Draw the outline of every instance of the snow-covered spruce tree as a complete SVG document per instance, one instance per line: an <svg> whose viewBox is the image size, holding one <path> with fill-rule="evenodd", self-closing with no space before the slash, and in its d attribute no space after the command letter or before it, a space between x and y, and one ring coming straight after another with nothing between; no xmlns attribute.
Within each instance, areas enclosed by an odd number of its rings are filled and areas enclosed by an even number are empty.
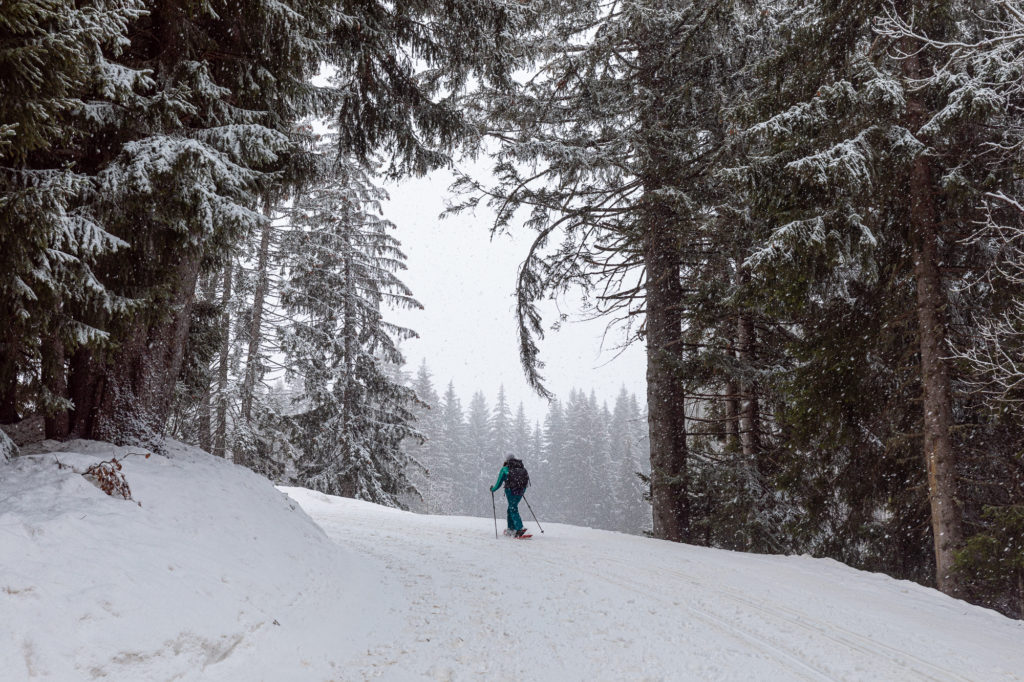
<svg viewBox="0 0 1024 682"><path fill-rule="evenodd" d="M616 397L609 424L612 470L612 484L617 505L612 511L613 529L638 534L650 529L650 512L643 483L639 475L648 473L649 454L647 450L643 416L640 412L636 397L623 387Z"/></svg>
<svg viewBox="0 0 1024 682"><path fill-rule="evenodd" d="M520 402L517 408L515 416L512 425L512 447L511 454L520 459L529 462L531 453L530 454L531 430L526 416L524 404Z"/></svg>
<svg viewBox="0 0 1024 682"><path fill-rule="evenodd" d="M143 78L138 72L121 71L105 60L104 55L116 56L126 45L129 24L143 13L141 1L102 0L73 4L32 0L4 2L0 12L0 264L0 422L13 422L33 410L49 417L48 430L59 430L67 409L63 355L79 346L101 340L104 332L89 325L77 312L85 303L121 310L124 306L98 282L94 271L97 257L124 247L124 242L111 234L85 205L95 194L95 177L78 162L88 141L79 119L98 83L105 87L94 94L107 102L117 99L117 90Z"/></svg>
<svg viewBox="0 0 1024 682"><path fill-rule="evenodd" d="M179 380L169 428L172 435L267 475L276 481L284 481L285 472L295 469L292 459L295 450L286 437L286 417L295 410L263 381L276 366L271 356L279 353L275 328L285 319L277 308L280 280L276 273L282 257L282 240L286 230L282 214L271 210L269 200L263 204L264 221L258 232L237 243L228 278L224 267L201 277L196 307L216 309L219 338L216 356L201 371L189 367ZM297 181L306 177L306 185L324 171L319 154L301 152L288 159L291 167L285 174ZM185 349L187 359L193 357L196 349L203 348L207 331L194 317ZM309 126L302 125L295 133L295 139L304 148L312 149L314 140ZM202 374L202 394L183 390L182 381L196 381L197 373ZM287 186L279 191L291 191Z"/></svg>
<svg viewBox="0 0 1024 682"><path fill-rule="evenodd" d="M906 482L920 473L906 440L889 439L906 426L914 395L906 368L908 349L904 323L912 313L894 311L905 302L908 287L880 279L868 286L872 265L864 256L872 243L850 228L845 241L820 245L812 211L819 201L849 202L849 192L799 183L786 165L803 155L795 148L806 141L800 130L781 130L774 146L763 146L759 138L738 134L749 120L763 121L763 111L777 112L794 92L815 94L822 82L848 66L843 58L806 63L805 57L819 49L795 28L815 29L807 4L767 4L743 25L754 52L739 63L762 65L741 81L748 91L727 110L728 144L721 163L738 167L720 173L726 190L701 236L708 251L686 296L689 312L686 339L694 344L685 373L700 391L693 448L695 541L732 548L759 551L808 551L833 556L854 564L922 580L921 507ZM844 125L830 121L847 113L839 104L807 136L807 146L843 141ZM806 248L765 250L782 225L807 238ZM900 252L898 244L874 251L879 260ZM814 259L836 257L835 268ZM836 219L856 214L839 207ZM901 512L877 511L888 503Z"/></svg>
<svg viewBox="0 0 1024 682"><path fill-rule="evenodd" d="M496 462L504 461L508 456L513 455L513 424L511 412L503 384L499 388L495 403L491 413L489 427L489 452L493 454Z"/></svg>
<svg viewBox="0 0 1024 682"><path fill-rule="evenodd" d="M520 271L517 302L523 363L530 383L543 390L537 343L543 329L535 301L576 284L597 289L598 311L629 319L642 312L645 320L641 328L648 348L648 395L655 536L675 540L688 540L690 521L685 407L688 397L679 372L687 350L680 342L684 321L682 269L692 237L704 221L715 194L713 172L724 133L722 112L731 74L729 48L738 38L735 28L746 3L729 0L678 3L650 0L624 3L580 2L546 4L543 28L523 44L536 75L514 91L493 91L477 101L501 146L497 158L498 187L486 189L466 184L498 208L496 229L504 229L521 206L530 210L528 224L538 235Z"/></svg>
<svg viewBox="0 0 1024 682"><path fill-rule="evenodd" d="M460 488L460 493L467 506L467 512L476 515L484 515L492 512L481 493L494 483L494 478L502 459L491 450L491 424L490 411L484 394L480 391L476 391L471 398L466 416L466 423L465 427L466 439L465 459L458 465L463 473Z"/></svg>
<svg viewBox="0 0 1024 682"><path fill-rule="evenodd" d="M598 528L611 529L615 528L614 511L623 504L619 498L616 484L618 470L612 466L619 463L612 459L610 425L612 415L605 402L596 412L597 418L595 425L595 449L592 455L596 477L597 493L591 502L591 510Z"/></svg>
<svg viewBox="0 0 1024 682"><path fill-rule="evenodd" d="M449 486L450 498L447 502L446 513L468 513L468 504L465 498L467 494L464 478L467 468L468 458L467 431L461 401L455 391L454 382L450 381L440 401L440 445L445 451L445 465L449 470L437 472L437 476L451 481Z"/></svg>
<svg viewBox="0 0 1024 682"><path fill-rule="evenodd" d="M737 200L750 206L753 240L745 262L753 285L748 294L769 319L789 320L791 335L783 339L781 367L790 370L775 376L779 402L774 415L786 436L774 458L781 466L768 475L803 511L786 530L798 547L809 541L813 551L877 569L876 558L899 556L908 566L893 571L904 577L923 579L918 567L924 540L921 528L920 499L907 506L906 482L921 480L907 463L914 455L892 440L895 424L906 425L909 378L898 371L911 353L907 277L886 281L873 276L902 259L903 242L878 226L893 219L883 194L871 188L870 171L850 160L862 161L859 133L894 116L884 108L887 78L878 78L855 107L845 98L847 81L860 66L868 83L874 66L854 54L868 40L870 8L791 4L780 9L781 25L764 75L793 67L809 51L824 49L830 57L795 71L799 77L782 84L781 94L753 92L773 114L792 100L799 103L787 111L795 119L770 132L763 123L753 128L754 140ZM839 158L832 168L849 171L829 185L795 172L801 162L828 166L830 152ZM897 321L906 321L887 334L881 331ZM858 27L851 35L849 21Z"/></svg>
<svg viewBox="0 0 1024 682"><path fill-rule="evenodd" d="M439 396L434 388L430 371L424 358L410 385L420 403L413 410L416 428L423 438L409 438L403 444L411 459L418 463L409 470L409 477L420 496L411 498L407 505L414 511L421 510L431 513L451 513L451 464L443 439Z"/></svg>
<svg viewBox="0 0 1024 682"><path fill-rule="evenodd" d="M537 497L546 500L546 513L559 521L594 527L603 527L598 516L598 505L612 504L607 489L603 489L599 482L602 473L598 470L601 451L599 436L601 432L596 409L582 390L573 387L564 402L551 400L547 418L547 445L545 458L547 462L544 473L544 488L537 491Z"/></svg>
<svg viewBox="0 0 1024 682"><path fill-rule="evenodd" d="M189 336L185 349L182 369L177 383L173 405L167 428L168 432L173 438L196 445L208 452L212 451L212 429L213 419L211 400L215 372L214 363L223 342L224 333L220 306L212 299L215 282L212 277L203 277L200 284L201 296L192 307Z"/></svg>
<svg viewBox="0 0 1024 682"><path fill-rule="evenodd" d="M592 456L593 440L593 422L586 396L582 391L574 387L570 391L564 405L565 429L565 439L562 445L564 455L554 473L553 481L561 487L564 499L560 510L567 520L575 520L582 524L588 515L588 503L594 493L593 486Z"/></svg>
<svg viewBox="0 0 1024 682"><path fill-rule="evenodd" d="M286 436L286 415L294 411L265 385L265 377L276 367L271 356L279 353L275 328L285 319L277 308L280 281L275 273L282 257L281 243L286 230L282 215L271 210L269 203L264 205L263 214L268 218L251 240L245 240L238 245L239 254L234 263L230 300L222 303L225 316L224 333L231 332L230 341L218 361L218 369L227 368L228 381L210 385L211 397L219 400L222 395L227 401L227 446L221 451L236 463L280 481L284 471L295 466L289 458L294 451ZM300 163L308 163L310 159L303 154Z"/></svg>
<svg viewBox="0 0 1024 682"><path fill-rule="evenodd" d="M534 423L532 428L527 453L527 458L537 466L541 464L543 459L543 431L539 420Z"/></svg>
<svg viewBox="0 0 1024 682"><path fill-rule="evenodd" d="M268 201L263 210L267 218L261 229L258 241L253 242L251 252L252 268L247 278L251 283L251 304L247 306L240 335L246 340L244 376L239 391L239 424L247 437L243 439L235 438L233 450L234 462L253 467L259 466L260 459L253 447L259 440L259 432L251 428L262 410L254 410L261 383L268 370L265 354L265 319L268 315L268 298L271 294L271 274L272 242L279 231L274 224L274 213Z"/></svg>
<svg viewBox="0 0 1024 682"><path fill-rule="evenodd" d="M408 457L401 446L404 439L416 436L413 408L418 404L413 390L387 377L385 363L401 363L397 342L415 336L412 331L388 322L384 317L387 307L420 307L396 273L404 268L404 255L397 240L388 232L394 226L379 215L384 193L358 164L341 155L333 159L328 181L299 198L292 214L292 225L286 241L281 303L293 322L282 329L281 345L290 372L303 379L305 411L293 418L302 453L298 471L299 484L327 493L362 499L391 506L400 506L403 496L413 492L407 476Z"/></svg>
<svg viewBox="0 0 1024 682"><path fill-rule="evenodd" d="M565 411L561 400L556 397L548 401L548 409L544 422L542 465L536 475L531 474L531 478L536 478L536 497L552 501L558 500L557 504L549 504L546 513L554 519L556 513L562 516L558 520L565 520L564 507L568 498L566 494L572 472L567 460L567 451L566 444L568 436L566 428Z"/></svg>

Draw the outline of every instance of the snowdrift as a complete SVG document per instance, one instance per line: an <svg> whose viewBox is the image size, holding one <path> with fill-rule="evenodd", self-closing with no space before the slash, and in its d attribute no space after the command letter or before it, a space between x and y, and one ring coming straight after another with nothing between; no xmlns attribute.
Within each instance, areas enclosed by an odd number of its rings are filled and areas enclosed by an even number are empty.
<svg viewBox="0 0 1024 682"><path fill-rule="evenodd" d="M336 666L371 635L379 592L373 561L354 558L326 536L297 505L260 476L193 448L171 443L168 454L143 457L139 448L119 448L99 442L80 441L50 445L64 451L16 458L0 468L0 680L307 680L344 679ZM133 500L109 496L77 472L112 457L121 458Z"/></svg>

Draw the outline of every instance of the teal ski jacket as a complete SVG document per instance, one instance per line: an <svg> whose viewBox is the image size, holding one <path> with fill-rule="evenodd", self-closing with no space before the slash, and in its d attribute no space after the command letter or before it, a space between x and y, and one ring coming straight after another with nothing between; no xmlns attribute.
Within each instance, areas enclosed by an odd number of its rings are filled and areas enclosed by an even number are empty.
<svg viewBox="0 0 1024 682"><path fill-rule="evenodd" d="M504 482L508 478L509 470L507 466L503 466L500 471L496 483L489 489L492 493L499 489Z"/></svg>

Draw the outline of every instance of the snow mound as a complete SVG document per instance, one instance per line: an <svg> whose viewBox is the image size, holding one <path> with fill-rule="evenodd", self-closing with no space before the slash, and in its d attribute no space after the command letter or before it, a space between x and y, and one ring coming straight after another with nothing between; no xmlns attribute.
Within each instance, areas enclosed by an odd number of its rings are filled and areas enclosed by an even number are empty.
<svg viewBox="0 0 1024 682"><path fill-rule="evenodd" d="M381 605L371 600L379 593L373 560L356 559L335 543L292 501L260 476L196 449L172 442L166 454L146 457L143 450L87 441L44 444L55 451L14 458L0 465L0 652L3 680L321 680L342 678L337 663L366 645ZM133 499L109 496L79 473L113 457L120 459Z"/></svg>

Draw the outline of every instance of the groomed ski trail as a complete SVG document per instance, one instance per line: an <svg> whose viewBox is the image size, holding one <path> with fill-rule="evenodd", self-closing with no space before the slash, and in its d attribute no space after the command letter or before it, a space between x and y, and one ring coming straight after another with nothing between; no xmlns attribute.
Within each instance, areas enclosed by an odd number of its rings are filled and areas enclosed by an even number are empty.
<svg viewBox="0 0 1024 682"><path fill-rule="evenodd" d="M795 680L1024 680L1024 624L946 597L918 585L858 571L829 560L744 554L700 548L550 523L529 542L511 543L495 538L492 519L417 515L293 488L286 489L338 544L378 564L384 627L372 637L374 644L347 663L345 679L422 680Z"/></svg>

